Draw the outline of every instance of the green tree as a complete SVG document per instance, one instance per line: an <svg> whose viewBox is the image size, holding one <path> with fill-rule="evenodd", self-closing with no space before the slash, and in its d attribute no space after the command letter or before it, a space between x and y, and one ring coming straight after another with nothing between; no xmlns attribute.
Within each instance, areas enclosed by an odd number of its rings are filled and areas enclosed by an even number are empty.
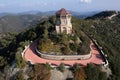
<svg viewBox="0 0 120 80"><path fill-rule="evenodd" d="M65 67L64 63L61 63L58 68L61 72L64 72L65 68Z"/></svg>
<svg viewBox="0 0 120 80"><path fill-rule="evenodd" d="M48 39L48 32L49 34L47 27L45 27L43 37L44 39Z"/></svg>
<svg viewBox="0 0 120 80"><path fill-rule="evenodd" d="M50 80L50 76L51 76L50 70L48 70L45 66L45 65L40 64L36 64L36 66L35 64L29 73L29 79L32 80Z"/></svg>
<svg viewBox="0 0 120 80"><path fill-rule="evenodd" d="M25 48L24 47L30 44L30 41L22 41L19 43L19 47Z"/></svg>
<svg viewBox="0 0 120 80"><path fill-rule="evenodd" d="M42 39L40 40L39 41L38 48L39 50L44 52L48 52L53 48L53 44L50 39Z"/></svg>
<svg viewBox="0 0 120 80"><path fill-rule="evenodd" d="M99 77L100 80L107 80L107 76L106 72L100 72Z"/></svg>
<svg viewBox="0 0 120 80"><path fill-rule="evenodd" d="M75 63L73 66L73 72L75 72L79 70L80 68L79 64Z"/></svg>
<svg viewBox="0 0 120 80"><path fill-rule="evenodd" d="M49 19L49 22L53 24L54 26L55 24L55 16L51 16Z"/></svg>
<svg viewBox="0 0 120 80"><path fill-rule="evenodd" d="M99 76L100 70L93 64L88 64L86 68L87 80L99 80Z"/></svg>
<svg viewBox="0 0 120 80"><path fill-rule="evenodd" d="M52 69L50 64L48 63L46 63L45 66L48 70L51 70Z"/></svg>
<svg viewBox="0 0 120 80"><path fill-rule="evenodd" d="M87 77L85 72L84 68L80 68L76 71L75 71L73 80L86 80Z"/></svg>
<svg viewBox="0 0 120 80"><path fill-rule="evenodd" d="M65 46L67 47L63 47L62 46L61 51L64 55L70 55L71 54L71 50L70 50L69 46Z"/></svg>
<svg viewBox="0 0 120 80"><path fill-rule="evenodd" d="M24 68L26 66L26 62L25 61L22 57L21 53L17 52L15 56L15 59L16 67L20 68Z"/></svg>
<svg viewBox="0 0 120 80"><path fill-rule="evenodd" d="M75 52L77 51L77 46L78 48L77 44L73 43L70 43L69 45L71 50Z"/></svg>
<svg viewBox="0 0 120 80"><path fill-rule="evenodd" d="M37 36L35 32L31 31L29 31L28 36L29 41L30 40L34 40Z"/></svg>
<svg viewBox="0 0 120 80"><path fill-rule="evenodd" d="M60 43L67 45L68 45L69 39L67 34L63 33L59 35L60 41L59 39Z"/></svg>
<svg viewBox="0 0 120 80"><path fill-rule="evenodd" d="M2 56L0 56L0 68L2 68L7 64L6 59Z"/></svg>
<svg viewBox="0 0 120 80"><path fill-rule="evenodd" d="M3 78L3 74L0 70L0 80L5 80Z"/></svg>

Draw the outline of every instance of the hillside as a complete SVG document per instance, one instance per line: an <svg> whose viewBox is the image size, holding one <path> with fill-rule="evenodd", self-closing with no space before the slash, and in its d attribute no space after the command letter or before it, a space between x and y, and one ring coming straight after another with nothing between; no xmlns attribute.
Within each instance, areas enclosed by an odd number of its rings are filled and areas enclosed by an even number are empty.
<svg viewBox="0 0 120 80"><path fill-rule="evenodd" d="M113 14L116 14L116 12L110 12L110 14L108 10L107 12L102 12L100 13L96 15L99 15L97 16L95 15L93 18L92 16L90 20L88 19L87 18L88 23L86 25L86 21L83 25L80 25L84 27L81 27L83 31L87 33L90 36L96 40L97 40L97 41L102 48L105 53L105 55L106 53L108 57L107 57L110 64L109 65L112 70L113 74L110 80L118 80L120 79L119 75L120 77L120 69L119 67L120 59L119 55L120 57L119 51L120 53L120 46L119 48L120 44L119 45L120 41L120 16L119 18L120 14L119 13L115 16L110 19L108 18L105 19L105 17L107 17ZM108 15L104 15L103 13L107 14ZM102 13L102 15L101 17L101 13ZM96 16L96 19L95 17Z"/></svg>
<svg viewBox="0 0 120 80"><path fill-rule="evenodd" d="M120 12L116 11L103 11L99 13L92 16L85 18L88 19L104 19L109 17L115 14L118 14Z"/></svg>
<svg viewBox="0 0 120 80"><path fill-rule="evenodd" d="M72 21L73 27L77 35L80 36L81 31L82 31L87 34L90 38L95 39L102 48L105 54L107 54L107 58L109 62L109 66L112 71L112 75L107 79L106 73L105 72L101 72L101 65L97 66L96 66L92 64L87 65L85 68L80 68L75 64L72 69L73 70L74 78L73 80L78 80L82 78L84 80L118 80L120 79L120 67L119 69L120 63L120 53L119 55L120 50L119 45L120 47L120 14L118 14L110 19L106 18L105 17L107 17L111 16L111 13L112 12L106 11L108 12L102 12L98 14L104 13L106 14L110 14L110 15L104 15L104 14L96 16L97 18L90 17L92 18L90 19L78 19L74 17L73 16ZM35 40L39 37L43 38L42 37L44 33L44 29L46 21L47 20L43 20L43 22L39 22L39 24L30 29L27 30L20 33L7 33L0 37L0 65L0 74L1 80L3 77L3 80L4 80L4 75L7 75L8 77L7 79L11 77L8 72L12 64L15 62L15 69L17 66L18 70L20 68L26 67L24 66L27 65L24 60L21 56L20 54L23 50L25 45L31 44L30 43L30 41L34 41ZM49 78L51 76L47 76L49 72L46 73L42 72L43 66L40 68L35 66L32 66L32 68L36 71L34 71L30 68L32 74L36 74L37 75L30 75L31 78L33 78L39 75L45 76L42 78L46 79L45 75L46 76ZM52 28L54 28L54 17L50 17L47 21L49 21ZM44 70L50 69L50 66L46 63L45 67L46 66ZM41 72L45 74L38 74L37 69L40 69L40 73ZM62 72L64 68L62 64L62 67L59 67L59 68ZM52 31L51 28L50 31ZM21 78L21 76L18 77ZM112 14L113 16L113 11ZM79 74L80 73L82 74ZM23 78L23 75L22 76ZM94 76L95 75L97 76ZM81 76L83 77L80 77Z"/></svg>
<svg viewBox="0 0 120 80"><path fill-rule="evenodd" d="M23 31L23 30L34 26L44 18L44 17L39 16L35 15L10 15L2 17L0 19L0 33L5 32L14 32L12 31L17 32Z"/></svg>

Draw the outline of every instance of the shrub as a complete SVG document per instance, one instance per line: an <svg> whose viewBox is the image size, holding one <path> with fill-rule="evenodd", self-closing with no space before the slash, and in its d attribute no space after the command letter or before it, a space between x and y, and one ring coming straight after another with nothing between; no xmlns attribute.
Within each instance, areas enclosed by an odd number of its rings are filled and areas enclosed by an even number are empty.
<svg viewBox="0 0 120 80"><path fill-rule="evenodd" d="M39 41L38 48L40 51L46 52L50 51L51 48L53 48L53 44L50 39L45 40L47 39L43 39Z"/></svg>
<svg viewBox="0 0 120 80"><path fill-rule="evenodd" d="M46 69L48 68L44 66L46 65L41 64L38 64L34 65L28 75L29 75L29 80L50 80L50 76L51 76L50 70Z"/></svg>
<svg viewBox="0 0 120 80"><path fill-rule="evenodd" d="M15 56L15 61L17 69L18 68L24 68L26 66L26 62L25 61L22 57L22 56L18 51Z"/></svg>
<svg viewBox="0 0 120 80"><path fill-rule="evenodd" d="M84 68L80 68L76 71L75 71L73 80L86 80L87 77L85 72Z"/></svg>
<svg viewBox="0 0 120 80"><path fill-rule="evenodd" d="M63 47L62 46L61 51L64 55L70 54L70 52L71 52L69 47Z"/></svg>
<svg viewBox="0 0 120 80"><path fill-rule="evenodd" d="M65 67L64 63L61 63L58 68L61 72L64 72L65 68Z"/></svg>
<svg viewBox="0 0 120 80"><path fill-rule="evenodd" d="M72 51L76 52L77 50L77 44L73 43L69 43L71 44L69 46Z"/></svg>

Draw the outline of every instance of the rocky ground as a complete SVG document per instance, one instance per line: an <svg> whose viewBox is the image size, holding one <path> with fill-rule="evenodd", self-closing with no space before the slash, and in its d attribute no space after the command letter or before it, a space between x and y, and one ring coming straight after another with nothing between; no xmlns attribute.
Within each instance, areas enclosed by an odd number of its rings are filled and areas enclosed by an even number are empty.
<svg viewBox="0 0 120 80"><path fill-rule="evenodd" d="M51 70L51 76L50 80L71 80L73 77L73 75L71 71L67 69L64 70L64 72L61 72L55 68L56 69Z"/></svg>

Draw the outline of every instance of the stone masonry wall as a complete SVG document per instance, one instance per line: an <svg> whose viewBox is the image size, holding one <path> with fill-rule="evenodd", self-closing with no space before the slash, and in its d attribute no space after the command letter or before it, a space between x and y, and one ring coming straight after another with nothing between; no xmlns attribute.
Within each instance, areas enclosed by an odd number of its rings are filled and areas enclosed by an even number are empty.
<svg viewBox="0 0 120 80"><path fill-rule="evenodd" d="M39 49L36 49L36 52L43 58L53 60L80 60L87 59L91 57L91 53L90 53L86 55L51 55L42 53L37 50Z"/></svg>

